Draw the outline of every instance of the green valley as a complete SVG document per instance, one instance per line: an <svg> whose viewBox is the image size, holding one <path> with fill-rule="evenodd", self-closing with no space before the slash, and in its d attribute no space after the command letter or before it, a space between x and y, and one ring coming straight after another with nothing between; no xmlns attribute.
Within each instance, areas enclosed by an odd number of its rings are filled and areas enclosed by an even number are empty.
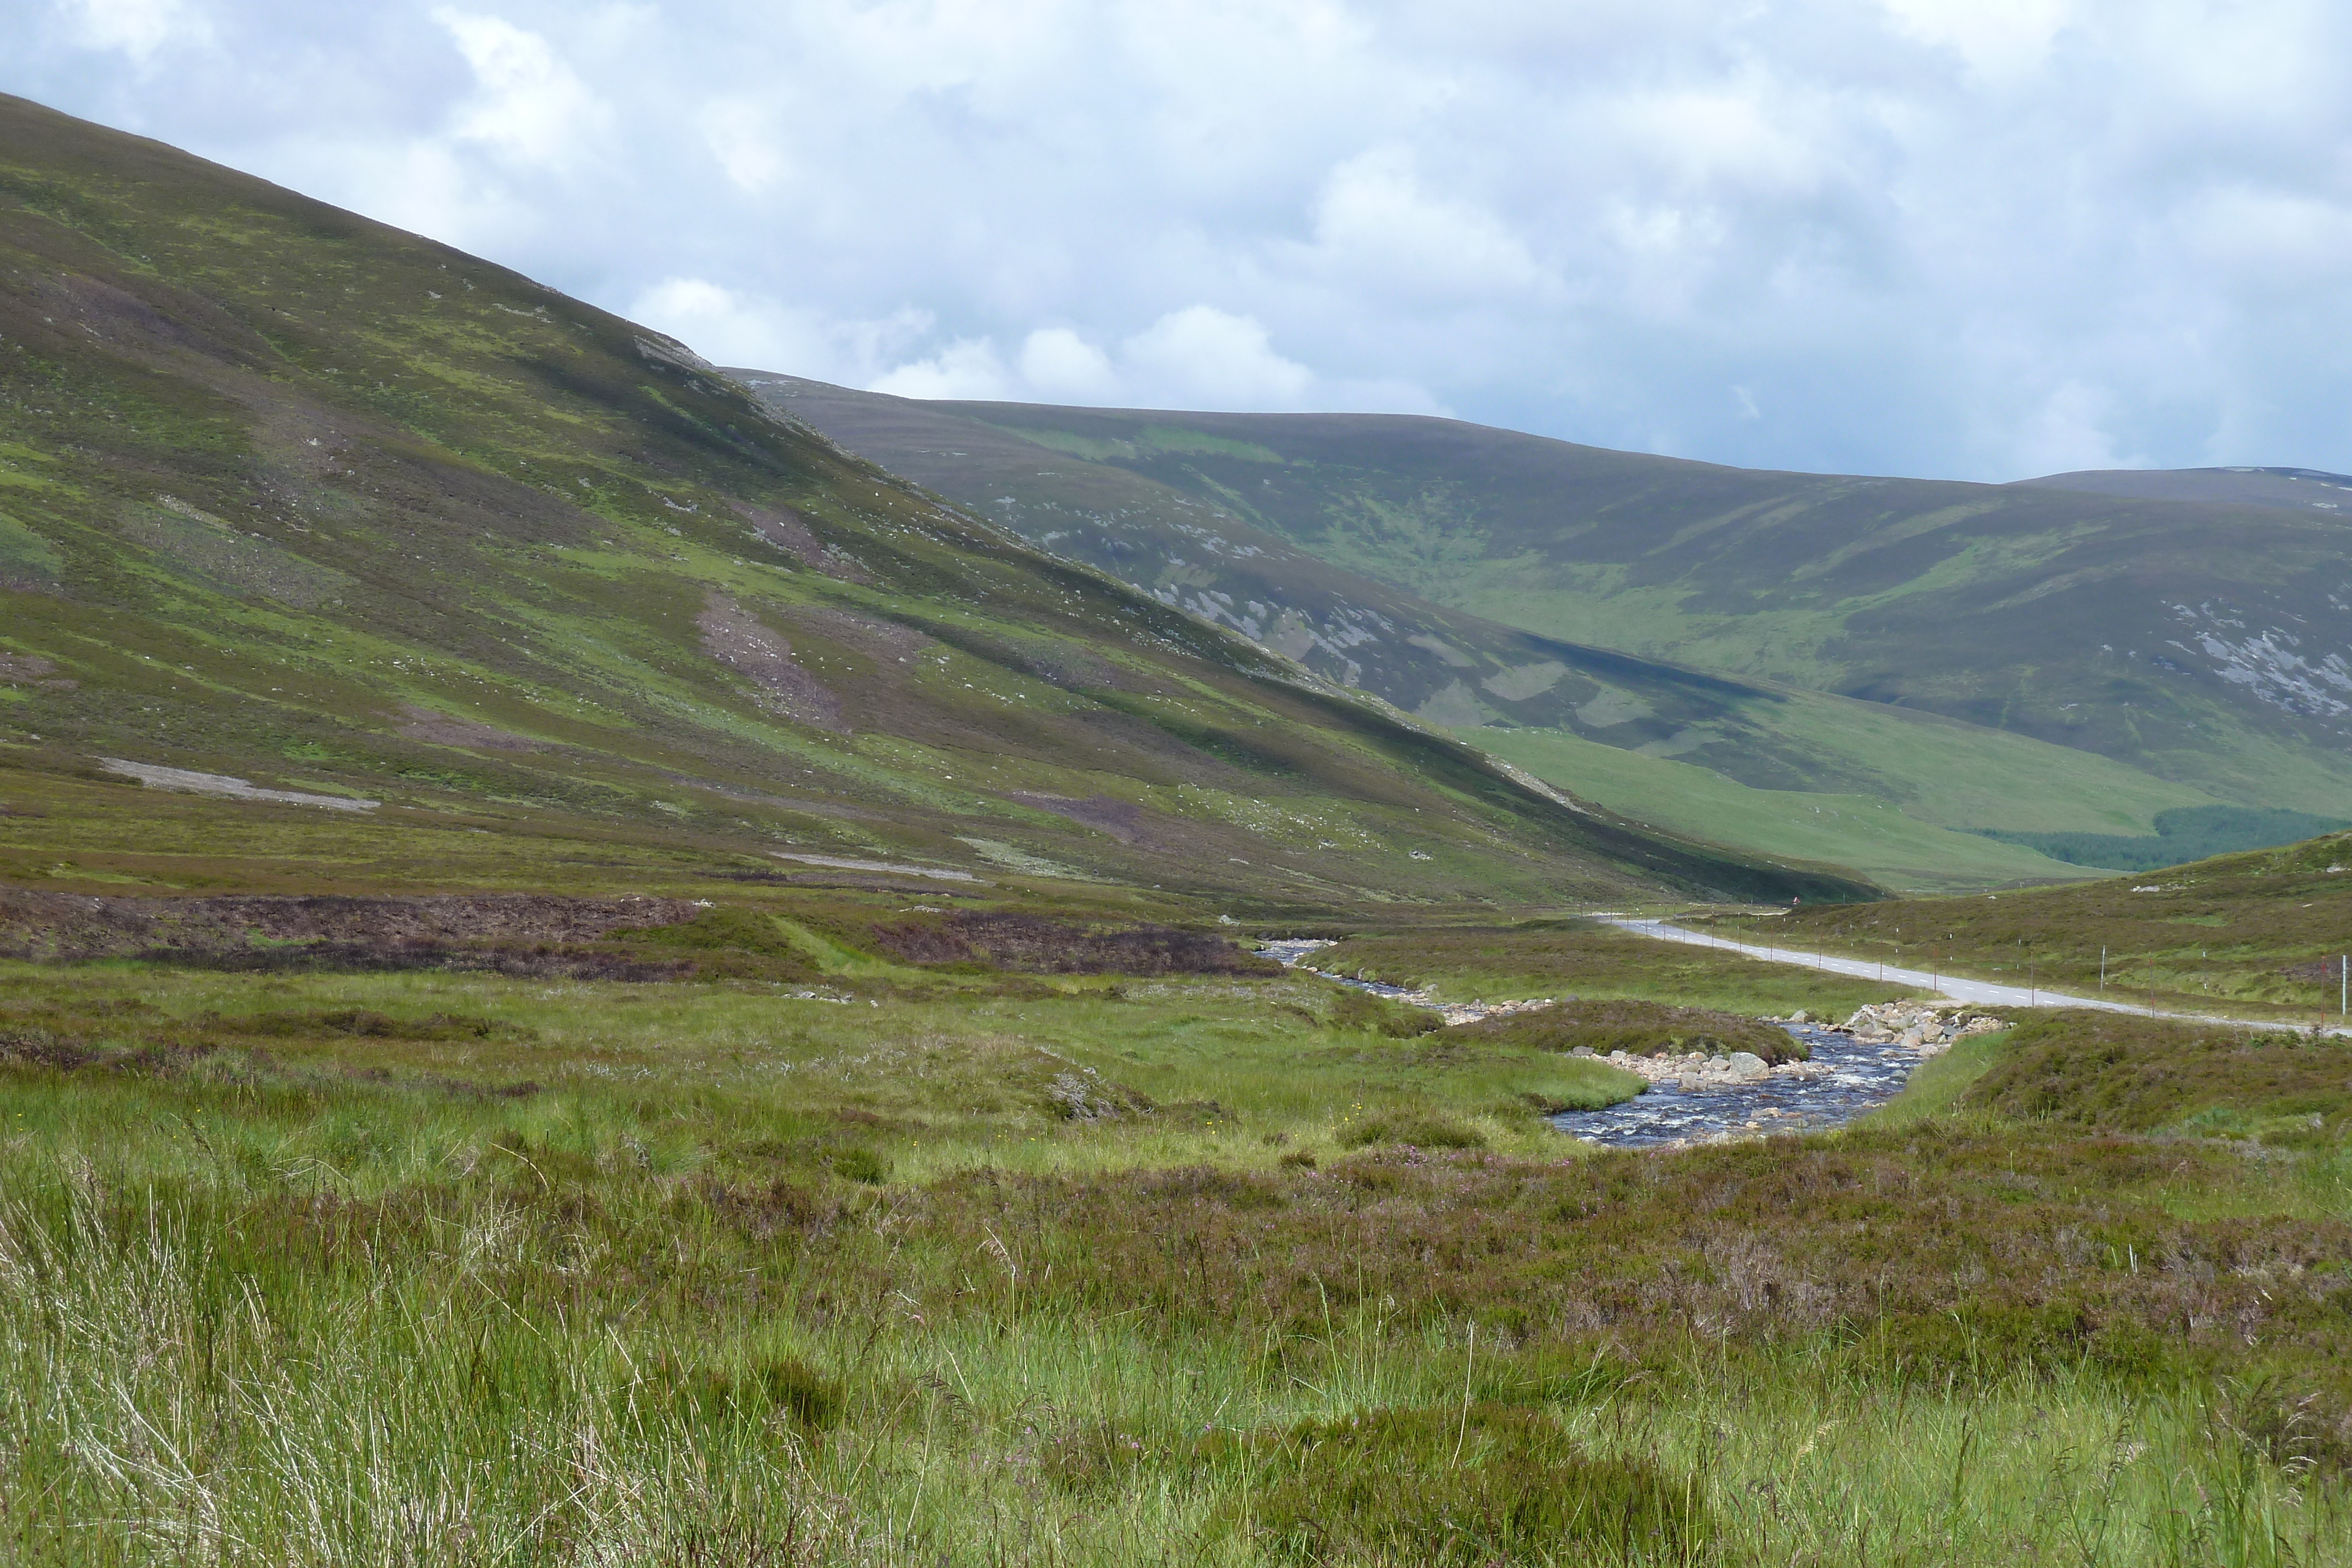
<svg viewBox="0 0 2352 1568"><path fill-rule="evenodd" d="M505 857L493 844L636 844L687 875L837 878L844 870L940 892L1043 882L1164 909L1326 910L1362 900L1549 899L1666 883L1696 892L1861 891L1836 874L1683 843L1557 800L1448 738L1097 573L1045 557L769 414L681 347L482 262L172 152L6 100L0 188L0 395L10 568L0 629L0 855L12 871L74 885L215 886L241 852L316 889L367 886L387 859L439 868ZM194 792L200 804L137 804L161 788ZM321 818L322 797L373 803Z"/></svg>
<svg viewBox="0 0 2352 1568"><path fill-rule="evenodd" d="M1835 497L1758 510L1747 478L1695 480L1593 547L1590 600L1509 623L1507 556L1534 595L1579 578L1427 465L1509 469L1523 439L1445 424L931 407L744 372L481 259L136 138L0 98L0 1563L6 1568L1756 1568L1759 1564L2352 1567L2352 1045L2311 1030L2352 931L2344 832L2119 880L2040 852L2248 842L2338 809L2325 737L2146 673L2147 725L2060 735L2042 709L1939 711L2076 633L2063 549L2045 639L1867 682L1861 597L1923 614L1946 601L1848 580ZM1932 1001L1896 984L1633 935L1613 908L1999 970L2017 957L2074 985L2108 948L2116 985L2262 1011L2248 1026L2021 1009L1884 1047L1864 1082L1832 1018ZM1995 550L1928 539L1903 582L2030 592L1951 564L2030 557L2039 499ZM1760 550L1786 522L1788 603L1649 549ZM2243 538L2297 594L2319 570L2276 506ZM1702 500L1732 521L1654 526Z"/></svg>
<svg viewBox="0 0 2352 1568"><path fill-rule="evenodd" d="M2339 494L2316 480L2267 476L2104 490L2072 476L2009 487L1753 472L1590 448L1451 422L1384 416L1211 414L914 402L738 371L768 402L1048 549L1085 560L1418 713L1575 792L1649 800L1652 819L1757 851L1812 852L1917 891L2082 873L2037 852L2032 834L2152 835L2158 810L2231 805L2339 815L2352 806L2342 762L2352 683L2332 635L2343 522L2299 496ZM1812 801L1753 801L1722 781L1755 791L1871 798L1903 819L1824 835ZM1941 829L2002 833L2022 856L1992 852L1975 863ZM1577 740L1677 760L1682 769L1602 760Z"/></svg>

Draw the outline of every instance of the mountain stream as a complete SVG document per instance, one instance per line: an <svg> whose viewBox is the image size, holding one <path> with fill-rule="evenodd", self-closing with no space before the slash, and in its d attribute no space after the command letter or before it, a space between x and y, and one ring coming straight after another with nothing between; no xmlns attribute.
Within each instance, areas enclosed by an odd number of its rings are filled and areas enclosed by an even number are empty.
<svg viewBox="0 0 2352 1568"><path fill-rule="evenodd" d="M1900 1043L1865 1040L1831 1025L1782 1024L1808 1046L1810 1072L1774 1074L1684 1091L1683 1081L1663 1077L1632 1098L1601 1110L1560 1112L1550 1119L1562 1131L1595 1145L1618 1147L1668 1147L1777 1132L1839 1126L1888 1102L1902 1089L1922 1055ZM1306 965L1310 971L1351 988L1443 1012L1449 1026L1521 1008L1484 1004L1440 1004L1423 991L1320 971ZM1329 941L1287 939L1259 944L1256 954L1295 967Z"/></svg>

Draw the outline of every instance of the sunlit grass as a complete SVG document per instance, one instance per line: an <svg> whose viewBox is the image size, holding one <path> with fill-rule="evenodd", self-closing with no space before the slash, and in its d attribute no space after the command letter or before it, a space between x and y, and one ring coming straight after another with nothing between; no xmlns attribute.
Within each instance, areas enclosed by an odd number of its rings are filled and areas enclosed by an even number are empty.
<svg viewBox="0 0 2352 1568"><path fill-rule="evenodd" d="M1266 1521L1293 1519L1314 1433L1368 1412L1402 1411L1381 1484L1323 1524L1391 1544L1349 1561L1433 1563L1454 1549L1420 1500L1567 1482L1511 1434L1549 1434L1559 1454L1670 1488L1689 1530L1633 1560L1710 1563L2323 1563L2352 1562L2334 1403L2320 1318L2278 1319L2260 1333L2146 1338L2184 1288L2221 1316L2322 1302L2352 1184L2342 1149L2113 1144L2003 1124L1963 1103L2004 1042L1969 1040L1867 1132L1670 1155L1597 1155L1551 1132L1519 1096L1578 1063L1333 1028L1334 992L1308 977L1068 980L1046 994L809 1001L754 985L547 984L452 975L246 977L132 968L10 967L0 1028L16 1063L0 1067L0 1475L12 1563L1260 1563L1299 1560ZM2192 1281L2180 1261L2247 1217L2297 1251L2299 1276L2242 1252L2239 1281ZM1474 1130L1484 1149L1349 1148L1350 1124L1413 1115ZM1610 1548L1534 1540L1476 1562L1617 1562ZM2089 1314L2087 1333L2048 1304L2057 1259ZM70 1070L37 1063L70 1041L98 1054ZM392 1021L390 1033L338 1032L355 1010Z"/></svg>

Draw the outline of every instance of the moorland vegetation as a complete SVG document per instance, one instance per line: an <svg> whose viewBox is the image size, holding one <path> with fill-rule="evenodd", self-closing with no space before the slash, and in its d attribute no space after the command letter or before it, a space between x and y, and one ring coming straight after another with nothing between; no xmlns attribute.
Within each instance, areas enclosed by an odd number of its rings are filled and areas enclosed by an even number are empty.
<svg viewBox="0 0 2352 1568"><path fill-rule="evenodd" d="M1619 1099L1635 1085L1603 1064L1471 1027L1398 1038L1349 1012L1335 985L1295 971L1051 976L860 949L775 901L697 915L693 954L739 956L678 978L520 977L473 969L237 972L150 957L7 964L0 1013L1 1500L11 1561L29 1563L2309 1563L2352 1562L2352 1160L2344 1044L2053 1011L1962 1043L1870 1126L1662 1154L1594 1152L1553 1128L1547 1111ZM1674 956L1748 1015L1780 1006L1789 972L1727 955ZM752 977L776 947L835 955L821 984Z"/></svg>
<svg viewBox="0 0 2352 1568"><path fill-rule="evenodd" d="M2078 995L2101 995L2167 1009L2274 1019L2286 1025L2343 1022L2343 956L2352 950L2352 835L2336 833L2305 841L2076 886L2018 889L1959 898L1885 901L1852 913L1811 906L1763 916L1718 914L1699 918L1727 936L1754 935L1794 948L1844 954L2011 983L2031 982Z"/></svg>
<svg viewBox="0 0 2352 1568"><path fill-rule="evenodd" d="M1549 901L1675 883L1696 894L1863 896L1853 877L1692 843L1573 803L1444 735L1088 569L1046 556L770 413L679 345L488 263L154 144L0 97L0 876L93 892L216 887L357 891L389 885L562 887L584 867L667 879L888 871L953 894L1042 879L1168 910L1210 896L1265 915L1346 908L1363 899ZM195 809L130 800L143 777L208 801Z"/></svg>
<svg viewBox="0 0 2352 1568"><path fill-rule="evenodd" d="M2042 1010L1958 1044L1864 1126L1659 1153L1599 1151L1562 1126L1644 1085L1582 1051L1772 1045L1762 1015L1840 1014L1902 989L1660 944L1547 911L1753 897L1806 933L1865 945L1901 921L2041 921L2035 932L2233 944L2235 975L2309 965L2335 939L2337 840L2127 884L1923 905L1791 854L1725 850L1571 800L1289 657L1004 535L762 410L679 347L463 255L14 99L0 100L0 1560L12 1564L1122 1564L2352 1563L2352 1093L2335 1040ZM1247 933L1339 936L1316 962L1460 998L1556 1000L1466 1027L1250 955ZM1595 658L1665 702L1728 697L1716 676Z"/></svg>
<svg viewBox="0 0 2352 1568"><path fill-rule="evenodd" d="M762 371L734 371L770 403L1004 527L1381 695L1562 787L1661 828L1757 852L1846 864L1903 892L1935 893L2082 875L2069 862L2128 870L2273 843L2323 830L2174 843L2155 817L2181 810L2248 828L2263 808L2352 818L2341 758L2347 731L2328 671L2352 650L2326 641L2347 586L2332 509L2344 494L2323 475L2248 474L2086 476L2008 486L1759 471L1588 446L1451 420L1381 415L1180 413L903 399Z"/></svg>

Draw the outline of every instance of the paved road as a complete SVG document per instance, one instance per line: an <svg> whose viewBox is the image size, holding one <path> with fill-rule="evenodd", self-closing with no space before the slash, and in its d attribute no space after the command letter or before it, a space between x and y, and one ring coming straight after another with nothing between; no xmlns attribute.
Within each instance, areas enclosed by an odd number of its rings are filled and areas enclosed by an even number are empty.
<svg viewBox="0 0 2352 1568"><path fill-rule="evenodd" d="M1789 963L1826 972L1869 979L1877 979L1935 992L1957 1001L1984 1006L2087 1008L2150 1017L2224 1022L2267 1030L2296 1027L2279 1019L2257 1020L2218 1019L2207 1015L2163 1011L2105 998L2075 996L2045 988L2014 987L1796 949L1743 944L1658 921L1612 917L1606 922L1641 936L1732 951L1767 961ZM2325 1032L2337 1036L2351 1032L2336 1027Z"/></svg>

